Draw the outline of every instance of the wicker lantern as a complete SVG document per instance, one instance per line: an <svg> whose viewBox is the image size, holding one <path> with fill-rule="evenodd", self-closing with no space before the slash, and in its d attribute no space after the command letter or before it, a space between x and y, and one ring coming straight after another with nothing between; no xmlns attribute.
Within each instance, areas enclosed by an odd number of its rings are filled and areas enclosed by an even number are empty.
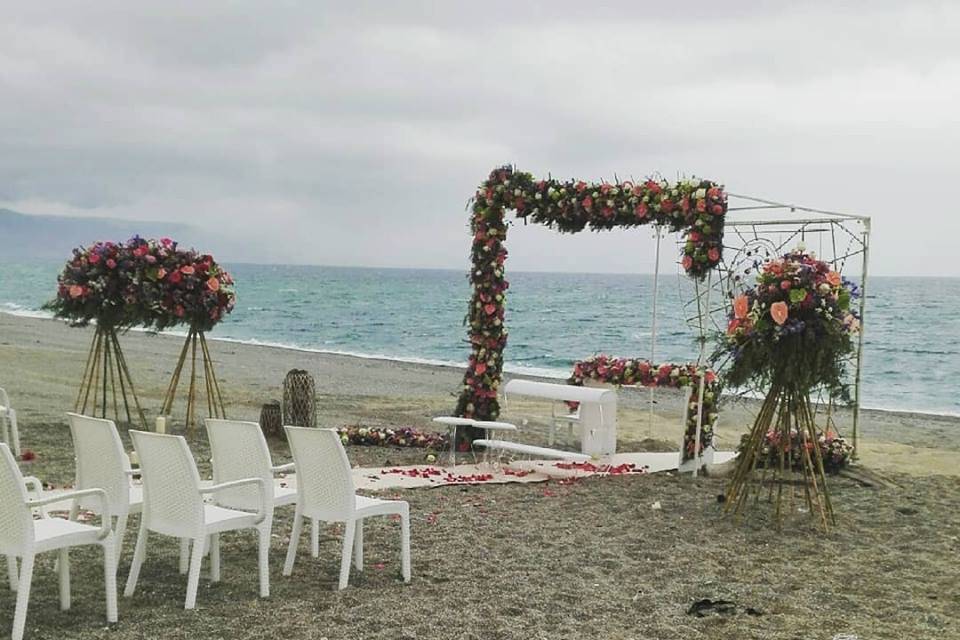
<svg viewBox="0 0 960 640"><path fill-rule="evenodd" d="M262 405L259 423L263 432L266 437L281 437L283 421L282 416L281 405L279 401L274 400Z"/></svg>
<svg viewBox="0 0 960 640"><path fill-rule="evenodd" d="M307 371L295 369L288 372L285 378L283 388L283 420L285 425L316 427L316 412L315 383L312 377Z"/></svg>

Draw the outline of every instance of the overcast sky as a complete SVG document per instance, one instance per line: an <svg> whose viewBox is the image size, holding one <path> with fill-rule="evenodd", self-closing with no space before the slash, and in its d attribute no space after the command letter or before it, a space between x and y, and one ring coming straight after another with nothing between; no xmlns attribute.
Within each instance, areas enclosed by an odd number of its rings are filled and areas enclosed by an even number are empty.
<svg viewBox="0 0 960 640"><path fill-rule="evenodd" d="M756 2L381 2L124 2L4 2L0 28L0 205L28 213L108 216L189 222L223 235L218 249L229 260L465 268L469 246L465 202L492 167L507 162L538 174L594 179L649 175L697 175L723 183L733 192L874 216L873 273L960 276L957 248L960 224L960 3L956 2ZM652 271L652 235L648 229L561 237L544 229L516 226L509 240L511 270Z"/></svg>

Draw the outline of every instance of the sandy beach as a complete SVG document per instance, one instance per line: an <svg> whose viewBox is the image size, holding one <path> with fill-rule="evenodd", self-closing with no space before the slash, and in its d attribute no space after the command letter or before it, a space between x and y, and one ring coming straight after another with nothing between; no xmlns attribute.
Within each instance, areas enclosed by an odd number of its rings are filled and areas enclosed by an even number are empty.
<svg viewBox="0 0 960 640"><path fill-rule="evenodd" d="M952 560L960 549L960 469L955 434L960 422L956 418L866 410L861 414L861 464L886 481L868 485L845 478L831 479L839 526L825 537L804 517L777 533L761 505L754 520L739 524L723 516L716 498L724 489L723 479L679 477L673 474L587 480L574 483L413 490L402 493L413 511L414 582L406 587L398 581L397 543L394 523L374 523L368 533L367 569L345 593L333 592L339 545L334 527L323 542L320 559L311 559L305 544L292 579L279 576L290 529L290 513L282 513L274 525L271 599L257 600L250 536L229 536L224 547L224 582L213 586L203 577L197 611L182 611L183 580L175 570L176 549L168 540L158 543L141 576L142 588L133 601L121 599L120 625L104 628L97 554L77 551L73 611L58 611L52 559L46 557L38 570L27 628L29 638L145 638L164 628L163 637L418 638L766 638L828 638L843 632L864 638L960 638L960 572ZM319 421L323 426L363 425L431 427L430 417L450 413L461 374L458 369L219 342L210 342L231 418L257 420L261 403L281 397L282 378L290 368L307 368L317 381ZM58 487L73 481L72 449L63 413L71 409L93 330L67 327L61 322L0 314L0 380L19 412L22 444L38 455L27 471ZM645 390L621 393L619 450L673 450L680 438L678 394L659 393L652 420ZM155 416L183 338L132 332L120 337L147 415ZM367 466L423 463L422 450L347 447L352 463ZM751 402L720 406L719 448L732 449L750 421ZM688 615L692 603L707 598L733 601L734 612ZM209 472L209 454L203 433L189 438L203 472ZM9 628L13 608L13 593L0 593L0 628ZM544 445L544 428L532 420L519 438ZM130 532L120 568L121 582L129 565L134 535ZM536 405L512 404L516 419L541 410ZM270 442L277 461L290 459L284 442ZM837 419L842 432L850 423L843 412Z"/></svg>
<svg viewBox="0 0 960 640"><path fill-rule="evenodd" d="M262 403L281 398L283 378L290 369L303 368L315 376L318 398L318 424L328 427L361 424L369 426L413 426L432 430L431 417L451 414L463 371L453 367L416 364L211 340L211 348L231 418L257 420ZM63 422L63 413L72 407L94 329L72 328L59 321L0 314L0 368L17 374L4 376L3 385L17 402L23 424ZM954 436L960 426L960 418L931 414L862 410L859 429L861 461L873 470L922 475L960 475L956 457L960 444ZM652 421L647 390L623 389L619 397L618 432L620 451L671 450L680 442L682 398L678 392L658 390ZM149 418L156 416L183 341L180 336L129 331L121 339L142 404ZM717 431L717 448L734 449L752 420L755 402L729 399L723 404ZM503 417L532 420L519 438L543 443L546 425L535 418L549 413L549 407L533 402L510 403ZM837 426L845 437L851 437L851 411L841 410L836 415ZM182 402L176 408L182 421Z"/></svg>

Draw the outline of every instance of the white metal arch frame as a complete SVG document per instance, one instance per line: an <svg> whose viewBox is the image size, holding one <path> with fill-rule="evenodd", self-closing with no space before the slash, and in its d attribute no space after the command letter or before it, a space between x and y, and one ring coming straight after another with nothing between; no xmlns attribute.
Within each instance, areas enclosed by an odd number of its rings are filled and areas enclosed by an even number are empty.
<svg viewBox="0 0 960 640"><path fill-rule="evenodd" d="M852 443L856 457L861 402L865 315L871 224L870 217L782 203L762 198L728 192L729 204L724 226L723 259L704 281L678 277L680 298L684 306L688 325L696 330L699 346L698 368L706 365L708 342L712 334L724 331L732 300L732 292L737 291L752 270L754 260L780 256L800 243L818 242L813 247L819 258L828 262L850 279L860 281L859 311L861 326L854 353L851 358L853 395L852 402ZM651 356L656 350L656 324L657 306L655 302L651 348ZM699 394L702 402L705 385L701 379ZM659 277L659 260L655 274L654 292ZM661 236L657 233L658 253Z"/></svg>

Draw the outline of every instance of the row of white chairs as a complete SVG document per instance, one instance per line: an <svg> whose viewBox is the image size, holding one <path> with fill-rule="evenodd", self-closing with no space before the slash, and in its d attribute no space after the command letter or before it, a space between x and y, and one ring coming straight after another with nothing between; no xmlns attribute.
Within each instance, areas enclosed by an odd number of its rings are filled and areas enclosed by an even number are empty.
<svg viewBox="0 0 960 640"><path fill-rule="evenodd" d="M70 609L69 547L93 544L103 547L108 622L117 621L115 574L129 514L140 513L140 527L124 596L134 595L151 532L181 539L180 573L188 573L185 609L194 609L202 560L208 554L211 581L220 581L220 533L253 528L258 537L259 596L269 597L269 553L274 509L295 504L294 522L283 570L285 577L292 573L305 517L313 521L312 555L319 555L318 522L342 522L345 526L338 589L348 585L351 561L359 571L363 568L363 519L380 515L398 515L401 523L401 571L404 582L411 580L408 504L404 501L375 499L356 495L350 465L338 434L332 430L285 426L294 463L274 467L264 436L257 423L210 419L206 424L212 452L213 484L203 483L184 437L130 430L141 467L133 470L114 422L68 413L76 454L76 490L44 496L38 479L23 477L8 446L0 443L0 554L7 555L10 588L17 593L12 640L20 640L23 636L35 555L58 549L61 609ZM46 506L67 501L71 504L69 519L48 517ZM296 489L280 486L274 479L275 473L295 470ZM81 509L100 515L99 528L76 521ZM139 473L142 486L132 481Z"/></svg>

